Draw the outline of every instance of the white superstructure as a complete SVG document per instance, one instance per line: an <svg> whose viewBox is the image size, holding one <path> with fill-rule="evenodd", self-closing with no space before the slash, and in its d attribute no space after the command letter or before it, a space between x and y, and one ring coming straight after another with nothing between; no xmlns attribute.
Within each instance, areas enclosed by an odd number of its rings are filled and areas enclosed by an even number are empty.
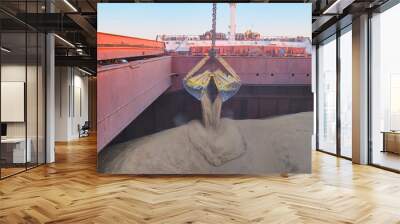
<svg viewBox="0 0 400 224"><path fill-rule="evenodd" d="M261 40L248 40L240 41L220 40L216 40L216 46L270 46L272 45L284 47L304 47L308 53L311 53L311 47L312 49L311 43L308 39L300 42L288 41L283 41ZM183 52L185 51L189 51L190 47L203 46L211 46L211 40L204 40L186 39L184 40L171 40L165 41L166 51L179 51Z"/></svg>
<svg viewBox="0 0 400 224"><path fill-rule="evenodd" d="M227 38L231 41L235 41L236 29L236 3L230 3L230 19L229 34L229 38Z"/></svg>

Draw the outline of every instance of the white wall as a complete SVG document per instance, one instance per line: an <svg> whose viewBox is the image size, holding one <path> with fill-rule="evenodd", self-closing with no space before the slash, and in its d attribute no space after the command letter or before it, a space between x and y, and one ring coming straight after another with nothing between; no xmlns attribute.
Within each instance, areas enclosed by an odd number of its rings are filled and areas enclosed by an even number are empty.
<svg viewBox="0 0 400 224"><path fill-rule="evenodd" d="M55 141L67 141L68 139L69 127L68 123L69 111L69 97L68 95L70 82L69 67L56 67L55 70Z"/></svg>
<svg viewBox="0 0 400 224"><path fill-rule="evenodd" d="M56 76L55 107L55 141L70 141L79 137L78 128L78 124L83 125L85 121L88 121L88 78L81 72L77 69L72 67L56 67ZM81 105L81 112L80 114L79 105Z"/></svg>
<svg viewBox="0 0 400 224"><path fill-rule="evenodd" d="M71 108L71 130L70 134L72 137L74 139L79 137L78 125L83 125L85 121L88 121L88 78L83 76L78 70L74 70L73 88L71 88L72 94L71 98L74 102L71 101L71 107L73 104L73 108Z"/></svg>

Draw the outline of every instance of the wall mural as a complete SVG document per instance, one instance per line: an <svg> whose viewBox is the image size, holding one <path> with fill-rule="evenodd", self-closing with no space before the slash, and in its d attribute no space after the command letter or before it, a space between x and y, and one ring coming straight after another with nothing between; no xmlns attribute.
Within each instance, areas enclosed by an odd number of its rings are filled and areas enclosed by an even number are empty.
<svg viewBox="0 0 400 224"><path fill-rule="evenodd" d="M311 137L313 130L313 98L311 88L311 4L221 3L173 4L141 3L110 4L102 3L98 5L98 157L98 172L121 174L256 174L279 173L311 173Z"/></svg>

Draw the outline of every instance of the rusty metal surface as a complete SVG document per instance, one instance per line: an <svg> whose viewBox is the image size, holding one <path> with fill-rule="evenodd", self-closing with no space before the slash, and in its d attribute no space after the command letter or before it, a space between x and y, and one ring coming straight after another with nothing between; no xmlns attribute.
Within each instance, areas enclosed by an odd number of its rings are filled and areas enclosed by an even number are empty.
<svg viewBox="0 0 400 224"><path fill-rule="evenodd" d="M239 76L243 85L311 85L311 58L300 58L296 57L292 58L284 57L280 58L262 57L253 57L227 56L223 58L229 63ZM173 85L171 91L182 89L181 79L187 74L187 72L203 58L202 56L172 56L172 72L176 74L173 78Z"/></svg>
<svg viewBox="0 0 400 224"><path fill-rule="evenodd" d="M258 46L246 45L236 46L216 46L215 49L216 53L221 56L259 56L282 57L306 57L310 56L304 47L299 47L277 46L273 45L269 46ZM195 56L207 55L210 50L211 46L191 46L189 49L188 55Z"/></svg>
<svg viewBox="0 0 400 224"><path fill-rule="evenodd" d="M98 92L97 114L98 142L97 141L99 151L106 145L119 133L140 114L157 98L171 86L171 57L165 56L139 61L135 61L125 64L105 66L98 68L97 84Z"/></svg>
<svg viewBox="0 0 400 224"><path fill-rule="evenodd" d="M134 57L141 56L155 55L159 55L163 54L165 50L165 46L164 42L133 37L129 37L125 36L111 34L98 32L97 35L97 60L108 60L113 59Z"/></svg>
<svg viewBox="0 0 400 224"><path fill-rule="evenodd" d="M176 91L182 89L182 79L193 66L204 57L200 56L166 56L143 60L135 61L124 64L118 64L98 67L98 151L103 148L165 91ZM229 56L224 58L235 70L240 77L243 85L265 85L288 86L307 86L311 85L311 58L292 58L284 57L280 58L262 57L247 57Z"/></svg>

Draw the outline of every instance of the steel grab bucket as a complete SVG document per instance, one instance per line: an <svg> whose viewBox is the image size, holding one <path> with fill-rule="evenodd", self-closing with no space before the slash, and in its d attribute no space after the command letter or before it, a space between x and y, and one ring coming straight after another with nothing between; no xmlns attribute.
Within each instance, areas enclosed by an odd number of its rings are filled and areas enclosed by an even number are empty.
<svg viewBox="0 0 400 224"><path fill-rule="evenodd" d="M229 99L237 93L240 88L241 84L240 78L233 69L222 57L216 56L214 57L206 56L194 67L189 72L182 81L184 87L187 92L197 99L200 100L204 93L209 92L210 87L214 87L215 91L221 96L223 102Z"/></svg>

